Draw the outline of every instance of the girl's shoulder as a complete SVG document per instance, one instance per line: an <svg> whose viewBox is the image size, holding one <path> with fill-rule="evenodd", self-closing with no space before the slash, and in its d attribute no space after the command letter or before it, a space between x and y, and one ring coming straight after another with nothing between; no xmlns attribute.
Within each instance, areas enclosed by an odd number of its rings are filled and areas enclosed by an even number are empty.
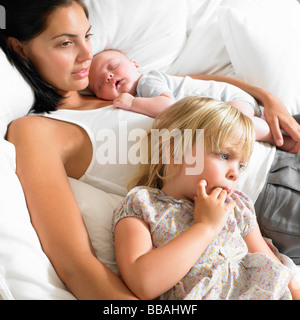
<svg viewBox="0 0 300 320"><path fill-rule="evenodd" d="M237 225L240 230L243 237L248 234L249 231L252 230L256 223L256 218L254 206L250 198L243 193L239 191L235 191L231 197L231 201L235 201L236 205L233 212L234 212L234 216L237 223Z"/></svg>
<svg viewBox="0 0 300 320"><path fill-rule="evenodd" d="M146 186L137 186L135 187L129 191L126 197L126 198L139 197L147 195L151 196L162 196L163 194L161 190L159 189Z"/></svg>
<svg viewBox="0 0 300 320"><path fill-rule="evenodd" d="M159 189L151 188L143 186L139 186L130 190L118 207L114 210L112 222L113 230L114 232L115 227L119 220L128 217L135 217L147 222L152 215L155 214L158 205L161 192Z"/></svg>
<svg viewBox="0 0 300 320"><path fill-rule="evenodd" d="M130 190L126 196L123 201L123 205L129 205L132 207L138 206L139 207L147 207L148 205L152 205L160 201L164 196L164 195L161 190L158 189L145 186L137 186Z"/></svg>
<svg viewBox="0 0 300 320"><path fill-rule="evenodd" d="M231 200L235 201L238 208L240 209L247 208L251 211L254 212L254 205L252 201L247 195L242 192L238 190L235 190L231 197Z"/></svg>

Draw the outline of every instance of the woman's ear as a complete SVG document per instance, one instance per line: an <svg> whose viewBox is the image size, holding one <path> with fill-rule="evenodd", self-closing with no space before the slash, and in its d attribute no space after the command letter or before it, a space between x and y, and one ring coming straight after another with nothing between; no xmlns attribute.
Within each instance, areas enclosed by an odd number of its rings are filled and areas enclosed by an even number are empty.
<svg viewBox="0 0 300 320"><path fill-rule="evenodd" d="M25 49L24 51L25 46L17 39L13 37L8 37L7 40L9 46L18 54L24 59L26 60L28 59L25 53Z"/></svg>

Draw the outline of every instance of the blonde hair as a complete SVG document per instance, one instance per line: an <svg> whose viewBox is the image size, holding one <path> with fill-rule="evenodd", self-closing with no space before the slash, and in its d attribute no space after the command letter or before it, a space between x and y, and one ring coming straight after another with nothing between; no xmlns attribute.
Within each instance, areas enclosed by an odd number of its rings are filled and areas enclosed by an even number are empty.
<svg viewBox="0 0 300 320"><path fill-rule="evenodd" d="M153 134L153 129L161 130L166 129L170 132L176 130L180 132L181 142L175 139L169 144L170 150L170 158L174 158L176 154L176 149L181 148L186 149L187 145L191 146L196 140L197 129L204 129L204 147L207 152L221 152L225 147L236 148L239 154L245 162L248 162L252 153L255 138L255 134L253 124L251 120L237 109L225 103L208 98L198 97L186 97L169 107L159 114L155 120L152 128L148 134L148 160L146 164L141 164L139 170L130 183L130 188L139 185L157 188L162 188L163 181L166 177L166 166L168 165L163 163L162 153L163 149L163 139L159 140L158 146L159 154L159 159L158 163L152 163L151 158L151 137ZM191 133L191 145L185 140L185 129L190 129Z"/></svg>

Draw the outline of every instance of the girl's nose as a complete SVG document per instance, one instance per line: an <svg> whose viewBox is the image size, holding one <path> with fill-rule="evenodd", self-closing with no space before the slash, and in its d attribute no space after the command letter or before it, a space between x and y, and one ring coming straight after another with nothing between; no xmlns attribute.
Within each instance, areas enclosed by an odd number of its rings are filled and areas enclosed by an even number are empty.
<svg viewBox="0 0 300 320"><path fill-rule="evenodd" d="M238 179L239 175L239 169L237 164L237 166L233 165L228 171L226 176L228 180L236 181Z"/></svg>

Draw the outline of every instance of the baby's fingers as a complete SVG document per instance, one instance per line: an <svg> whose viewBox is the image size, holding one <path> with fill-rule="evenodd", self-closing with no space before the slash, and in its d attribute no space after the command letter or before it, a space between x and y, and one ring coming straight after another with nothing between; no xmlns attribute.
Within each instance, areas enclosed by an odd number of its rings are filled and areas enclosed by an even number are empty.
<svg viewBox="0 0 300 320"><path fill-rule="evenodd" d="M121 102L120 104L120 100L121 99L117 98L113 100L113 107L116 108L120 108Z"/></svg>

